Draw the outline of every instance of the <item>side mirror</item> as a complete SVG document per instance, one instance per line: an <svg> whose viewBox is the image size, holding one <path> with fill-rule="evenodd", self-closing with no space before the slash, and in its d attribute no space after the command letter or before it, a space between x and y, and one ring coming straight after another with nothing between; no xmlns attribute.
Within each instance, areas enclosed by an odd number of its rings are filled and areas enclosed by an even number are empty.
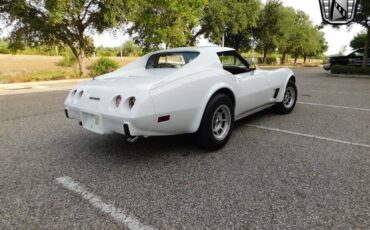
<svg viewBox="0 0 370 230"><path fill-rule="evenodd" d="M257 69L257 65L255 63L251 63L249 66L249 70L252 71L253 71Z"/></svg>

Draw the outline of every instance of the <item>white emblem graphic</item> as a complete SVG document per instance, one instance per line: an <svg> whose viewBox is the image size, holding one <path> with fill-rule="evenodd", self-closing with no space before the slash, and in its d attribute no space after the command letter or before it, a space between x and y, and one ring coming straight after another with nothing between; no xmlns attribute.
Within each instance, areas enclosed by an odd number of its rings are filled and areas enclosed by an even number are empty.
<svg viewBox="0 0 370 230"><path fill-rule="evenodd" d="M321 9L322 16L324 21L331 24L346 24L354 20L358 4L358 0L319 0Z"/></svg>

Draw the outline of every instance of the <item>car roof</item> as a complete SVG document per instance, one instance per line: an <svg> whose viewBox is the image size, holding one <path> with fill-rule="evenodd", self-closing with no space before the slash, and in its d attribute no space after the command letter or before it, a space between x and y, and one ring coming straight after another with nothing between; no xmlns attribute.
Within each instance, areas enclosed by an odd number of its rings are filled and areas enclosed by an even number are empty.
<svg viewBox="0 0 370 230"><path fill-rule="evenodd" d="M226 47L212 46L205 46L201 47L186 47L174 48L163 50L157 51L152 54L158 53L175 52L213 52L215 53L229 51L234 51L234 49Z"/></svg>

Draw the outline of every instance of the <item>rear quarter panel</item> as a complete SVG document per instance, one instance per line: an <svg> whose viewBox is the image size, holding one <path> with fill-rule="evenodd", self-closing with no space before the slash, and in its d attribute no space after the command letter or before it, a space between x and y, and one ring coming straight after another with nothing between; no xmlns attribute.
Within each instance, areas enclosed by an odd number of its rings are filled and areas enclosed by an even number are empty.
<svg viewBox="0 0 370 230"><path fill-rule="evenodd" d="M206 105L213 94L220 88L228 88L233 91L233 84L235 84L235 77L228 75L222 70L208 69L195 74L189 75L168 84L155 89L151 91L153 102L157 117L170 115L170 119L168 122L158 123L154 126L154 131L169 134L193 133L198 130Z"/></svg>

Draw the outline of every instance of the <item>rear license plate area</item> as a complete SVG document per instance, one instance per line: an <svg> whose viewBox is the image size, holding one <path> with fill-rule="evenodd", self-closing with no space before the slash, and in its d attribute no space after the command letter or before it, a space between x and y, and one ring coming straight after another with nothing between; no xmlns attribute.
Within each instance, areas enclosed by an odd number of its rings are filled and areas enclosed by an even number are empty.
<svg viewBox="0 0 370 230"><path fill-rule="evenodd" d="M103 134L102 124L102 120L100 115L90 113L82 112L81 113L81 118L83 127L86 129L96 133Z"/></svg>

